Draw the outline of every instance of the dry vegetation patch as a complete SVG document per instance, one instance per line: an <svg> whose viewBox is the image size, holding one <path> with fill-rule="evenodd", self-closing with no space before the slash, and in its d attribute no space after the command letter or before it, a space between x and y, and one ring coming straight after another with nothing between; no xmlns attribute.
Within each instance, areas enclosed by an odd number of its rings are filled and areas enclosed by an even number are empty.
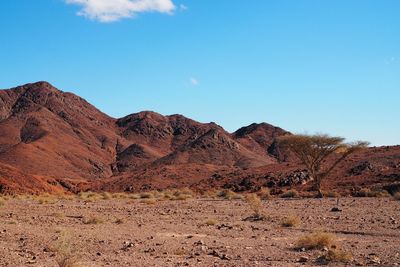
<svg viewBox="0 0 400 267"><path fill-rule="evenodd" d="M309 250L318 249L329 248L336 242L336 238L333 234L321 232L316 232L318 233L314 233L306 235L302 237L297 241L296 246L297 249L304 249Z"/></svg>
<svg viewBox="0 0 400 267"><path fill-rule="evenodd" d="M319 260L316 261L329 262L334 262L347 263L351 261L352 261L353 257L352 254L340 249L329 249L324 255L317 259Z"/></svg>
<svg viewBox="0 0 400 267"><path fill-rule="evenodd" d="M218 191L217 197L218 197L228 200L242 199L243 197L239 194L236 193L231 190L223 190L219 192Z"/></svg>
<svg viewBox="0 0 400 267"><path fill-rule="evenodd" d="M58 240L56 241L48 247L46 249L53 252L57 255L56 257L56 261L59 267L78 267L79 265L79 257L80 255L78 247L74 244L73 245L72 239L67 233L62 230L58 232L61 234Z"/></svg>
<svg viewBox="0 0 400 267"><path fill-rule="evenodd" d="M58 202L59 200L59 198L57 196L48 194L42 194L44 195L34 196L34 200L35 200L40 204L54 204Z"/></svg>
<svg viewBox="0 0 400 267"><path fill-rule="evenodd" d="M270 200L272 197L269 189L264 187L262 188L257 193L257 195L261 198L259 199L266 200Z"/></svg>
<svg viewBox="0 0 400 267"><path fill-rule="evenodd" d="M101 218L95 217L90 217L83 220L84 225L85 224L90 225L94 225L104 223L104 222Z"/></svg>
<svg viewBox="0 0 400 267"><path fill-rule="evenodd" d="M294 215L291 215L286 217L282 220L281 225L283 227L290 228L299 226L301 222L299 218L298 217Z"/></svg>
<svg viewBox="0 0 400 267"><path fill-rule="evenodd" d="M281 198L294 198L299 196L299 192L297 190L293 189L291 190L289 190L285 192L281 195Z"/></svg>
<svg viewBox="0 0 400 267"><path fill-rule="evenodd" d="M209 219L204 222L204 225L209 226L213 226L218 224L218 221L216 219L212 218Z"/></svg>
<svg viewBox="0 0 400 267"><path fill-rule="evenodd" d="M372 190L367 188L366 188L364 188L354 193L353 194L354 197L387 197L391 195L385 190L375 189Z"/></svg>
<svg viewBox="0 0 400 267"><path fill-rule="evenodd" d="M250 217L245 218L244 221L261 221L267 219L267 217L264 211L263 212L262 200L257 196L259 195L252 193L254 194L250 194L246 195L245 199L253 213Z"/></svg>

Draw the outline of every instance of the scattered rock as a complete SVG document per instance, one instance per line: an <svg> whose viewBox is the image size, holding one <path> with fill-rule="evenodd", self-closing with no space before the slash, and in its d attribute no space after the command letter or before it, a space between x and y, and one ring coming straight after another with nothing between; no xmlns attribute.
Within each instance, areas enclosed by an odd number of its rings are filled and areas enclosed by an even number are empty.
<svg viewBox="0 0 400 267"><path fill-rule="evenodd" d="M232 260L230 259L232 258L227 255L216 250L211 250L213 251L209 253L209 255L220 258L222 260Z"/></svg>
<svg viewBox="0 0 400 267"><path fill-rule="evenodd" d="M309 258L305 256L300 257L297 261L297 262L301 263L305 263L309 261Z"/></svg>

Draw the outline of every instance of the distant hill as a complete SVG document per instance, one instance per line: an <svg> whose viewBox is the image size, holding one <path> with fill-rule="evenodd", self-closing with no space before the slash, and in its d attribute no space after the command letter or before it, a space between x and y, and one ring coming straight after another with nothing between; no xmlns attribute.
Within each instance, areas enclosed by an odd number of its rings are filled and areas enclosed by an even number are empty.
<svg viewBox="0 0 400 267"><path fill-rule="evenodd" d="M0 192L6 193L71 191L76 192L82 190L133 191L174 187L188 187L205 190L212 187L223 187L237 190L251 190L261 186L278 187L303 184L306 179L293 179L302 168L293 159L282 154L276 141L278 137L291 133L267 123L252 124L230 133L214 123L200 123L180 115L165 116L149 111L132 114L120 119L111 118L78 96L60 91L46 82L38 82L0 91ZM330 184L337 187L371 186L377 184L389 184L400 180L400 147L384 147L370 149L348 159L339 170Z"/></svg>

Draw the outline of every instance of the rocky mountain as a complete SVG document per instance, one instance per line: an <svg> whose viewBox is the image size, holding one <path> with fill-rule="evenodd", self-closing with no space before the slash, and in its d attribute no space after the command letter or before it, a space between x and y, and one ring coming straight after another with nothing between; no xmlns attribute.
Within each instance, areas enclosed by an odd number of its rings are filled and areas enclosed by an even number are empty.
<svg viewBox="0 0 400 267"><path fill-rule="evenodd" d="M183 187L206 188L212 186L228 187L239 183L244 179L258 179L279 173L283 173L298 167L295 162L286 158L280 151L276 141L278 137L290 133L278 127L264 123L246 126L233 133L229 133L216 123L200 123L180 115L165 116L149 111L132 114L120 119L113 118L103 113L78 96L58 90L46 82L38 82L0 91L0 192L6 193L21 192L43 192L93 190L134 191L172 187ZM392 147L380 154L377 160L396 174L400 165L400 153L398 148ZM367 154L352 162L352 168L374 156ZM361 175L357 171L350 176Z"/></svg>

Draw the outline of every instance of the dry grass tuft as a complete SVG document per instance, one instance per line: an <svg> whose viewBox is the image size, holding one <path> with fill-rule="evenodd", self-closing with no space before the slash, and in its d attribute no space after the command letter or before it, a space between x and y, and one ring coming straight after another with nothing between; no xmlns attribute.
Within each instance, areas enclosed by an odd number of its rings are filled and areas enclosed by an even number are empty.
<svg viewBox="0 0 400 267"><path fill-rule="evenodd" d="M350 262L353 258L353 256L349 253L345 251L338 249L329 249L326 253L326 254L320 257L319 260L330 262L337 262L346 263Z"/></svg>
<svg viewBox="0 0 400 267"><path fill-rule="evenodd" d="M262 187L257 194L262 200L268 200L272 198L270 191L268 188Z"/></svg>
<svg viewBox="0 0 400 267"><path fill-rule="evenodd" d="M1 198L0 196L0 207L5 205L5 204L8 199L2 196Z"/></svg>
<svg viewBox="0 0 400 267"><path fill-rule="evenodd" d="M400 192L398 192L394 194L393 197L394 199L400 201Z"/></svg>
<svg viewBox="0 0 400 267"><path fill-rule="evenodd" d="M211 226L217 225L218 223L219 222L215 219L212 218L207 220L204 222L204 225Z"/></svg>
<svg viewBox="0 0 400 267"><path fill-rule="evenodd" d="M57 196L52 195L48 194L42 194L44 195L34 196L33 195L33 199L37 201L40 204L53 204L57 203L59 199L58 200Z"/></svg>
<svg viewBox="0 0 400 267"><path fill-rule="evenodd" d="M139 202L149 205L153 205L157 203L157 199L153 198L146 198L144 199L143 199Z"/></svg>
<svg viewBox="0 0 400 267"><path fill-rule="evenodd" d="M306 235L302 237L297 241L296 246L297 249L303 249L309 250L318 249L322 249L326 247L329 248L333 245L336 240L336 238L333 234L321 232L316 232L318 233L314 233Z"/></svg>
<svg viewBox="0 0 400 267"><path fill-rule="evenodd" d="M211 198L213 199L218 197L219 191L215 189L210 189L212 190L209 190L202 192L202 197L207 198Z"/></svg>
<svg viewBox="0 0 400 267"><path fill-rule="evenodd" d="M57 218L64 218L65 216L65 214L61 212L55 212L50 215L51 216Z"/></svg>
<svg viewBox="0 0 400 267"><path fill-rule="evenodd" d="M90 217L83 220L84 225L85 224L90 225L100 224L104 222L102 219L95 217Z"/></svg>
<svg viewBox="0 0 400 267"><path fill-rule="evenodd" d="M338 193L331 191L327 192L324 192L323 195L328 198L336 198L340 197L340 193L339 195Z"/></svg>
<svg viewBox="0 0 400 267"><path fill-rule="evenodd" d="M57 256L56 260L59 267L75 267L79 266L78 264L79 252L78 248L71 242L71 238L65 233L61 231L61 236L56 243L49 247L48 249L53 252L57 254Z"/></svg>
<svg viewBox="0 0 400 267"><path fill-rule="evenodd" d="M91 192L89 191L87 192L81 192L77 195L79 199L81 199L88 202L91 202L103 199L103 195L95 192Z"/></svg>
<svg viewBox="0 0 400 267"><path fill-rule="evenodd" d="M373 190L366 188L364 188L359 191L353 193L353 196L356 197L387 197L391 195L385 190L376 190L378 189Z"/></svg>
<svg viewBox="0 0 400 267"><path fill-rule="evenodd" d="M229 200L240 199L242 199L242 197L241 195L236 193L231 190L223 190L219 192L218 191L217 197L218 197Z"/></svg>
<svg viewBox="0 0 400 267"><path fill-rule="evenodd" d="M155 198L154 194L151 192L142 192L144 193L140 193L140 198L143 199L151 199Z"/></svg>
<svg viewBox="0 0 400 267"><path fill-rule="evenodd" d="M301 222L301 221L297 216L291 215L286 217L282 220L281 225L283 227L290 228L299 226Z"/></svg>
<svg viewBox="0 0 400 267"><path fill-rule="evenodd" d="M246 201L249 205L253 212L254 216L255 217L260 218L260 219L265 217L262 211L262 202L260 198L255 194L250 194L246 195Z"/></svg>
<svg viewBox="0 0 400 267"><path fill-rule="evenodd" d="M299 192L297 190L293 189L291 190L289 190L285 192L281 195L281 198L294 198L299 196Z"/></svg>

